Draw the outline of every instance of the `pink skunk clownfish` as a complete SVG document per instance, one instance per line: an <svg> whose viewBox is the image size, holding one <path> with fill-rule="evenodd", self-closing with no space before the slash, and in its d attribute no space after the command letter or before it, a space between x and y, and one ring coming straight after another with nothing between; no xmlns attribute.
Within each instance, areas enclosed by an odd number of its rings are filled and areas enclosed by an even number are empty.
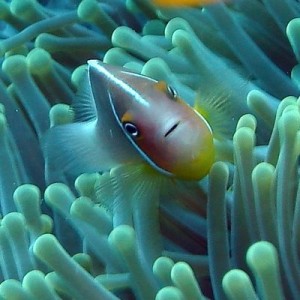
<svg viewBox="0 0 300 300"><path fill-rule="evenodd" d="M214 146L212 129L204 117L191 107L181 100L174 89L166 84L127 70L123 68L109 65L97 60L88 60L87 75L74 102L73 108L75 115L75 123L52 127L46 137L45 157L50 169L58 168L64 172L78 175L83 172L107 171L116 166L128 163L136 163L145 162L160 172L173 177L189 180L199 180L207 174L214 160Z"/></svg>

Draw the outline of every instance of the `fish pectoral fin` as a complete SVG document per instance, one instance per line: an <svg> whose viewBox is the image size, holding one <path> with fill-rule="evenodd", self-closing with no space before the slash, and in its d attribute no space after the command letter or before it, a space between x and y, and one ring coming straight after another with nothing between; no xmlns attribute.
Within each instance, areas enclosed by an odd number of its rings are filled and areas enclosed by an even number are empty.
<svg viewBox="0 0 300 300"><path fill-rule="evenodd" d="M207 91L209 92L203 90L198 92L195 101L194 108L197 112L201 114L209 124L213 132L214 137L218 139L225 139L231 137L234 131L234 122L232 122L232 108L230 100L229 102L230 94L227 89L222 90L221 88L213 91Z"/></svg>
<svg viewBox="0 0 300 300"><path fill-rule="evenodd" d="M132 210L135 210L137 205L143 205L142 201L154 201L155 197L158 202L159 193L160 189L165 181L170 179L159 173L154 170L146 164L142 163L130 163L119 165L111 169L111 171L103 174L95 184L96 192L96 202L112 211L112 207L120 207L128 212L123 211L124 215L130 216L132 214ZM127 204L124 207L124 198Z"/></svg>
<svg viewBox="0 0 300 300"><path fill-rule="evenodd" d="M97 203L111 213L113 212L114 201L115 197L115 184L114 179L111 175L110 172L104 172L98 179L95 184L96 198L96 203Z"/></svg>

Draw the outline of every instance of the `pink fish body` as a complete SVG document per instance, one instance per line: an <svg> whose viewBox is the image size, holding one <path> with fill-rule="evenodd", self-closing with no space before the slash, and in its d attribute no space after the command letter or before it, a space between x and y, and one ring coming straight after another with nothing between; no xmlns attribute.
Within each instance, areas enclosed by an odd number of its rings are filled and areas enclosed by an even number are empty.
<svg viewBox="0 0 300 300"><path fill-rule="evenodd" d="M54 165L63 164L66 171L74 169L80 172L99 171L104 171L121 164L140 162L145 162L160 172L178 178L192 180L198 180L207 174L214 160L214 150L212 130L206 120L197 112L183 101L172 88L163 82L158 82L150 78L134 73L123 68L109 65L97 60L89 60L88 65L88 74L83 93L78 96L74 104L74 109L77 116L76 123L54 127L50 132L46 149L49 162L53 161ZM53 140L61 146L50 147Z"/></svg>

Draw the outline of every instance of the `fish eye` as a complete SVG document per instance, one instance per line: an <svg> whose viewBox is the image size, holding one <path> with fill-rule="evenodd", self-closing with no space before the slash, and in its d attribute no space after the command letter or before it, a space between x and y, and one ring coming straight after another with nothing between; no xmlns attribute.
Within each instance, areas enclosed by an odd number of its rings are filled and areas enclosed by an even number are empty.
<svg viewBox="0 0 300 300"><path fill-rule="evenodd" d="M130 122L124 122L123 125L124 128L127 133L133 137L138 137L139 135L139 131L135 124L134 124Z"/></svg>
<svg viewBox="0 0 300 300"><path fill-rule="evenodd" d="M168 96L173 100L177 100L176 99L178 95L177 92L174 88L169 85L167 85L167 92Z"/></svg>

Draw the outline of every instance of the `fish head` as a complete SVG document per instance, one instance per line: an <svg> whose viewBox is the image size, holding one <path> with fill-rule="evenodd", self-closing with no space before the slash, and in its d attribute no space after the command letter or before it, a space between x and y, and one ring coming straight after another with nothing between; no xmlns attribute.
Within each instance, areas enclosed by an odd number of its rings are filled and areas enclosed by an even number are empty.
<svg viewBox="0 0 300 300"><path fill-rule="evenodd" d="M118 123L132 144L147 162L156 169L168 175L183 179L192 180L198 180L205 176L208 172L214 160L214 148L212 131L206 120L197 112L180 98L174 89L164 82L154 80L150 78L128 71L123 68L109 66L97 61L90 64L90 77L99 77L99 72L106 73L106 86L111 107ZM91 84L96 81L91 78Z"/></svg>

